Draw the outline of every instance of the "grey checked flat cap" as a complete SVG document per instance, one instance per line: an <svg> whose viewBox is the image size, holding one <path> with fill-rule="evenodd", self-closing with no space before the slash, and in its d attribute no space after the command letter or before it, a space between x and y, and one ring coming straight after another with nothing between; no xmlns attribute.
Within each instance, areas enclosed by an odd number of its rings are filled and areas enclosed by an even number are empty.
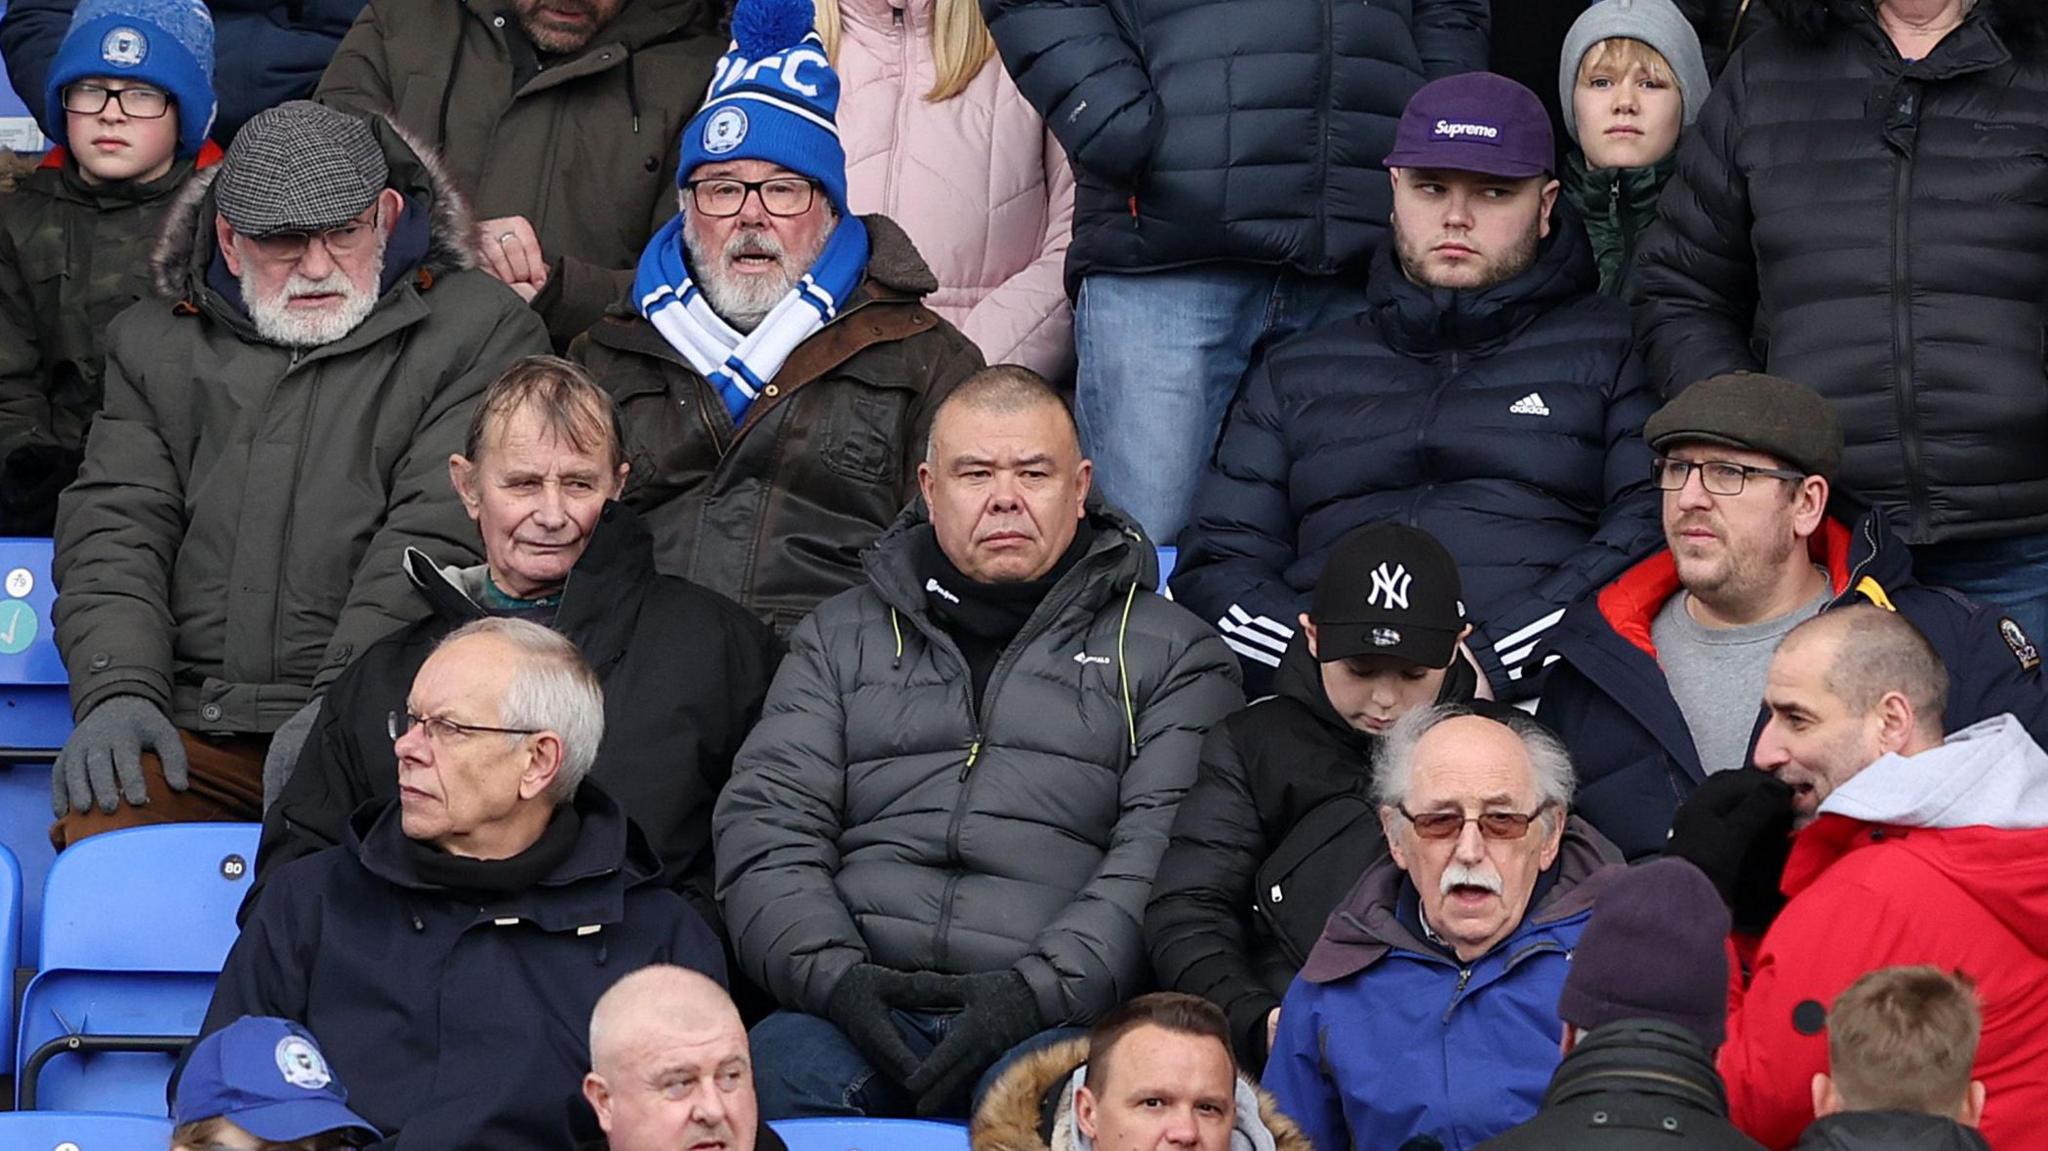
<svg viewBox="0 0 2048 1151"><path fill-rule="evenodd" d="M285 231L318 231L343 225L367 210L387 184L389 169L384 153L368 123L356 116L309 101L295 99L257 114L240 129L228 150L213 188L217 210L239 234L261 237Z"/></svg>

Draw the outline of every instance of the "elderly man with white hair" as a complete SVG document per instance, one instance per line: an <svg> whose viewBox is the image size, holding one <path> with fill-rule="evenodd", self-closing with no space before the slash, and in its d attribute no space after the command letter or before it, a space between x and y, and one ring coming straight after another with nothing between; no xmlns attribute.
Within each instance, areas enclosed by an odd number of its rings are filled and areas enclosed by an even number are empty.
<svg viewBox="0 0 2048 1151"><path fill-rule="evenodd" d="M420 668L404 704L388 719L397 763L398 796L365 804L349 823L342 844L289 863L265 886L225 966L202 1032L210 1033L245 1015L274 1015L300 1023L315 1036L358 1112L389 1135L393 1151L557 1151L573 1143L571 1104L590 1062L583 1031L599 998L622 975L653 963L675 963L724 978L721 947L707 926L663 881L660 861L614 801L586 779L606 727L600 681L567 638L530 621L492 616L453 631Z"/></svg>
<svg viewBox="0 0 2048 1151"><path fill-rule="evenodd" d="M1433 706L1411 713L1394 726L1374 768L1373 788L1390 851L1339 905L1286 997L1263 1084L1319 1147L1395 1148L1423 1136L1446 1148L1470 1148L1534 1115L1559 1058L1556 1004L1575 947L1599 890L1619 872L1620 851L1569 813L1575 781L1570 758L1549 731L1515 709L1478 703Z"/></svg>

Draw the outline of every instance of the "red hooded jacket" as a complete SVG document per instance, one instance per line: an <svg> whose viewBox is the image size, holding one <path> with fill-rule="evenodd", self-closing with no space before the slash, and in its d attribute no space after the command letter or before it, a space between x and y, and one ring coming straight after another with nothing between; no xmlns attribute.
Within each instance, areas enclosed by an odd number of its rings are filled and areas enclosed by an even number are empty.
<svg viewBox="0 0 2048 1151"><path fill-rule="evenodd" d="M1846 782L1823 802L1818 820L1798 834L1782 883L1791 901L1765 934L1747 983L1732 997L1727 1039L1718 1056L1736 1126L1773 1149L1789 1148L1812 1119L1811 1077L1829 1067L1824 1012L1855 979L1878 968L1921 963L1963 972L1976 983L1984 1018L1974 1076L1988 1086L1982 1131L1994 1148L2048 1147L2048 758L2011 715L2001 715L1952 735L1943 745L1911 757L1885 756Z"/></svg>

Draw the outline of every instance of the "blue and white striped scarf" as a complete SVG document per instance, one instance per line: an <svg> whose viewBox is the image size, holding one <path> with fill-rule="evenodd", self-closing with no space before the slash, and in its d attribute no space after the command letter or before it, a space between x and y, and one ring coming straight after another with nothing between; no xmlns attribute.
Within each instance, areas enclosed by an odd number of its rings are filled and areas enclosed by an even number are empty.
<svg viewBox="0 0 2048 1151"><path fill-rule="evenodd" d="M716 314L691 277L685 261L681 214L656 232L640 259L634 286L635 305L663 338L718 390L736 425L794 350L834 318L865 276L870 252L867 231L858 217L843 215L811 268L750 333L740 334Z"/></svg>

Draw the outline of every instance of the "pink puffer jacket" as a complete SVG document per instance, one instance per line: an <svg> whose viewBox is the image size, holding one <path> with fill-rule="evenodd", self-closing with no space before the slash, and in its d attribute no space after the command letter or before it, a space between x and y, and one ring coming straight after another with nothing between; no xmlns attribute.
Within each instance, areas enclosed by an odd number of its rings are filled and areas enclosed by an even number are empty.
<svg viewBox="0 0 2048 1151"><path fill-rule="evenodd" d="M999 58L992 58L963 93L936 105L924 99L935 83L929 33L934 0L841 0L842 28L836 63L842 82L837 120L848 159L848 196L853 212L884 214L904 226L941 286L923 301L974 340L989 363L1019 362L1057 381L1070 375L1074 360L1071 313L1061 277L1071 234L1074 183L1065 153L1008 76Z"/></svg>

